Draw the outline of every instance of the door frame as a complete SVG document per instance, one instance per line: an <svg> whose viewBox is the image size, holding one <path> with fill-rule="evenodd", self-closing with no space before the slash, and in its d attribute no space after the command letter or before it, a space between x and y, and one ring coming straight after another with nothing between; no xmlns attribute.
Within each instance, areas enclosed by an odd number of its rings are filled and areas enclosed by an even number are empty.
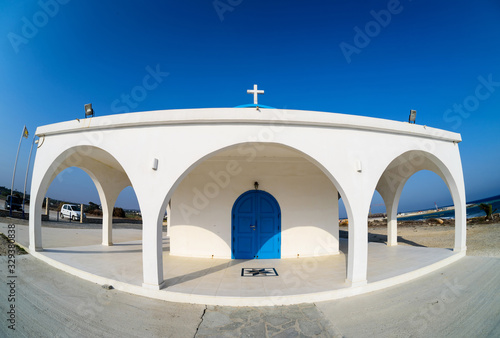
<svg viewBox="0 0 500 338"><path fill-rule="evenodd" d="M274 257L274 259L281 259L281 209L279 204L275 197L271 194L263 190L250 190L241 194L236 200L233 205L231 212L231 259L246 259L244 258L236 258L235 256L237 231L236 230L237 225L236 209L240 202L249 195L254 195L258 194L265 197L273 206L273 210L277 213L276 218L276 223L274 232L273 239L277 248L277 256L279 257ZM256 239L257 243L255 244L257 248L256 253L257 254L262 246L259 242L259 237L257 234ZM256 217L256 213L254 209L254 214Z"/></svg>

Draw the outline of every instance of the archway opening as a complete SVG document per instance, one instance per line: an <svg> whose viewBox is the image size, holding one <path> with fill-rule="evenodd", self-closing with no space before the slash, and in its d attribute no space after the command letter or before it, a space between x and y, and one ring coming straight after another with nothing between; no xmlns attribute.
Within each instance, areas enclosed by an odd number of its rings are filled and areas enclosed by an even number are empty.
<svg viewBox="0 0 500 338"><path fill-rule="evenodd" d="M430 211L442 209L453 205L453 200L446 184L438 174L428 170L421 170L412 175L405 183L400 199L398 207L398 213L415 213L421 211ZM424 215L421 217L415 217L421 219L425 219L429 218Z"/></svg>
<svg viewBox="0 0 500 338"><path fill-rule="evenodd" d="M123 223L134 221L131 223L142 225L142 220L140 208L137 197L134 190L132 186L127 186L121 191L116 200L115 205L115 209L119 209L120 214L124 214L124 218L123 216L118 217L122 219ZM123 209L123 213L121 212Z"/></svg>
<svg viewBox="0 0 500 338"><path fill-rule="evenodd" d="M69 167L57 175L51 183L43 200L42 211L45 216L41 227L65 229L81 229L90 230L86 233L82 232L73 237L64 237L68 241L44 242L44 248L101 244L104 218L102 203L97 188L92 179L83 169L76 167ZM115 243L142 239L142 220L138 201L133 188L129 186L120 191L112 208L111 229L129 229L123 232L116 232L111 242ZM81 205L83 205L83 217L81 217L82 212ZM136 234L131 230L133 229L137 230Z"/></svg>
<svg viewBox="0 0 500 338"><path fill-rule="evenodd" d="M462 241L463 229L461 217L464 207L461 196L454 178L445 164L434 155L423 151L408 151L395 158L386 168L377 185L376 189L384 200L387 212L387 245L392 246L402 242L412 245L421 246L427 246L407 239L406 237L415 237L413 232L408 232L408 227L416 227L422 228L433 224L444 225L449 222L449 235L455 238L455 248L460 248ZM445 240L437 246L454 247L450 244L454 240ZM461 223L457 232L454 220L457 212ZM437 207L439 202L442 207ZM441 238L446 238L444 233ZM441 213L445 209L445 214Z"/></svg>
<svg viewBox="0 0 500 338"><path fill-rule="evenodd" d="M433 172L428 170L421 170L412 175L406 182L402 191L398 206L398 243L405 245L446 248L454 248L455 224L454 220L455 214L455 210L453 200L450 192L446 184L440 176Z"/></svg>
<svg viewBox="0 0 500 338"><path fill-rule="evenodd" d="M94 209L102 204L96 187L91 177L83 169L76 167L69 167L60 172L52 181L44 196L42 208L44 215L48 212L48 216L42 224L42 227L51 228L58 228L62 232L67 231L63 229L70 229L79 228L88 229L97 234L94 236L86 236L81 233L74 236L64 236L56 241L44 240L43 245L46 248L101 244L100 230L102 227L102 212L93 214ZM82 216L81 204L83 207L83 218ZM98 207L97 211L102 211Z"/></svg>
<svg viewBox="0 0 500 338"><path fill-rule="evenodd" d="M126 186L120 193L116 199L113 210L112 227L114 233L112 242L115 244L123 242L142 240L142 216L137 197L132 186Z"/></svg>
<svg viewBox="0 0 500 338"><path fill-rule="evenodd" d="M231 211L234 203L240 195L258 185L258 189L272 194L280 204L282 216L281 258L302 257L336 254L339 252L338 217L338 195L337 188L318 166L299 151L283 145L272 143L250 143L231 146L213 153L203 159L189 170L168 197L171 197L170 242L171 255L217 258L232 258Z"/></svg>
<svg viewBox="0 0 500 338"><path fill-rule="evenodd" d="M57 201L52 202L52 220L69 220L77 220L82 223L64 224L67 226L85 228L89 230L95 230L97 236L92 236L92 241L86 238L85 243L79 243L77 237L67 238L77 245L85 245L101 243L105 245L112 245L112 235L113 209L117 197L124 188L130 185L130 180L121 166L113 156L100 148L89 146L77 146L66 150L60 154L43 170L38 170L37 185L32 187L30 214L30 227L34 228L30 235L30 247L39 250L43 248L42 243L41 221L42 205L46 200L45 196L54 194ZM90 213L88 219L86 213ZM81 204L85 205L81 209Z"/></svg>

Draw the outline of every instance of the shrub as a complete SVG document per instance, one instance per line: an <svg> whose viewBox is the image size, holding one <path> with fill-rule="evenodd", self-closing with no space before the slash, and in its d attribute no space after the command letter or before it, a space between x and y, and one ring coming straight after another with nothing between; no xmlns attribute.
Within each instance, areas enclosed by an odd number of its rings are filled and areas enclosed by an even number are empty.
<svg viewBox="0 0 500 338"><path fill-rule="evenodd" d="M85 212L89 214L98 215L98 216L102 215L102 212L99 205L92 202L91 203L90 201L88 206L85 206Z"/></svg>
<svg viewBox="0 0 500 338"><path fill-rule="evenodd" d="M122 208L118 208L116 206L113 210L113 217L120 217L124 218L125 216L125 212Z"/></svg>

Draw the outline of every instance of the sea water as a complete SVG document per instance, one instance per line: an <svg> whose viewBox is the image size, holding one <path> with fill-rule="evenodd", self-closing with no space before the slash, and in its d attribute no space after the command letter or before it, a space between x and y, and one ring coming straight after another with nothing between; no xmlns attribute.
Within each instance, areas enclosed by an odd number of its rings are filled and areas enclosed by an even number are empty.
<svg viewBox="0 0 500 338"><path fill-rule="evenodd" d="M479 204L483 203L488 204L492 204L492 210L498 209L494 213L500 213L500 195L489 197L489 198L468 202L467 213L467 218L486 216L486 214L483 210L479 208ZM450 210L440 211L404 217L398 217L398 220L404 221L405 220L422 220L432 218L453 219L455 216L455 210L451 208Z"/></svg>

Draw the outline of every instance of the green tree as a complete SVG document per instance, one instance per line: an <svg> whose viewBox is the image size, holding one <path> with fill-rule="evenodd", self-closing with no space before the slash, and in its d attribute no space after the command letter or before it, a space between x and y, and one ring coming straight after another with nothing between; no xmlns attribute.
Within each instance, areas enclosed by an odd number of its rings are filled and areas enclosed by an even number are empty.
<svg viewBox="0 0 500 338"><path fill-rule="evenodd" d="M492 208L492 204L482 203L478 207L486 213L486 220L491 220L492 218L492 214L498 209L493 210Z"/></svg>

